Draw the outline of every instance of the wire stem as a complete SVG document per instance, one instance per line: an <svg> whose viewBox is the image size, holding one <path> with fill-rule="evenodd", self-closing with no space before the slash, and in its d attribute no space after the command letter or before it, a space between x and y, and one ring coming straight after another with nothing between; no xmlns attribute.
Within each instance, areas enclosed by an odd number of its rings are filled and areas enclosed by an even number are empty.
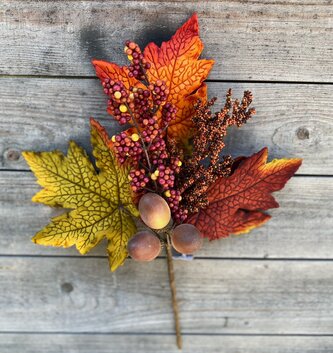
<svg viewBox="0 0 333 353"><path fill-rule="evenodd" d="M149 156L147 147L143 138L141 134L139 126L137 122L133 113L127 103L125 103L126 106L130 114L134 125L137 130L138 135L139 135L146 158L150 172L152 172L152 167ZM156 181L153 181L156 190L157 192L157 186Z"/></svg>
<svg viewBox="0 0 333 353"><path fill-rule="evenodd" d="M145 153L147 162L150 170L152 169L151 166L150 160L149 158L147 149L145 143L141 134L140 129L137 123L133 113L127 103L125 103L126 106L128 111L130 114L134 125L137 130L137 132L141 140L143 149Z"/></svg>
<svg viewBox="0 0 333 353"><path fill-rule="evenodd" d="M177 299L176 294L175 276L174 271L172 253L172 248L169 234L166 234L166 243L167 261L168 265L169 283L171 291L172 299L172 303L174 316L176 335L177 346L181 351L182 347L182 340L180 322L179 312Z"/></svg>

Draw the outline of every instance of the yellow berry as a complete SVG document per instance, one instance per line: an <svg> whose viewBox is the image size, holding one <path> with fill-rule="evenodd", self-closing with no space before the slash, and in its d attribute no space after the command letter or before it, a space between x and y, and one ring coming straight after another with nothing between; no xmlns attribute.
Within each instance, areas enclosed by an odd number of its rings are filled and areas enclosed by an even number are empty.
<svg viewBox="0 0 333 353"><path fill-rule="evenodd" d="M129 95L129 99L131 100L135 100L133 99L135 98L133 93L130 93Z"/></svg>
<svg viewBox="0 0 333 353"><path fill-rule="evenodd" d="M170 196L171 198L171 194L170 190L166 190L168 191L165 191L164 195L169 198Z"/></svg>
<svg viewBox="0 0 333 353"><path fill-rule="evenodd" d="M133 60L133 56L132 55L128 55L127 57L129 61L132 61Z"/></svg>
<svg viewBox="0 0 333 353"><path fill-rule="evenodd" d="M116 142L116 137L114 134L111 139L112 142Z"/></svg>
<svg viewBox="0 0 333 353"><path fill-rule="evenodd" d="M124 49L125 54L129 48L126 46L125 45Z"/></svg>
<svg viewBox="0 0 333 353"><path fill-rule="evenodd" d="M131 135L131 137L132 141L137 142L139 139L140 138L138 134L135 133Z"/></svg>
<svg viewBox="0 0 333 353"><path fill-rule="evenodd" d="M123 113L127 112L127 106L125 104L121 104L119 107L119 110Z"/></svg>
<svg viewBox="0 0 333 353"><path fill-rule="evenodd" d="M152 174L151 175L151 179L155 181L156 179L157 181L157 177L154 173Z"/></svg>
<svg viewBox="0 0 333 353"><path fill-rule="evenodd" d="M122 95L121 92L117 91L114 93L114 97L117 99L120 99Z"/></svg>
<svg viewBox="0 0 333 353"><path fill-rule="evenodd" d="M182 162L180 161L178 161L177 166L179 166L179 168L182 164Z"/></svg>
<svg viewBox="0 0 333 353"><path fill-rule="evenodd" d="M159 171L157 168L154 172L154 175L159 176Z"/></svg>

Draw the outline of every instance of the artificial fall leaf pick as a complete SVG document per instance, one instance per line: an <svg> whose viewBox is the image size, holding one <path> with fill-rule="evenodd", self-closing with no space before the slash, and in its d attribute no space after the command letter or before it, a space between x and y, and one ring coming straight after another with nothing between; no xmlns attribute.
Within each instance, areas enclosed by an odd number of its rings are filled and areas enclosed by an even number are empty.
<svg viewBox="0 0 333 353"><path fill-rule="evenodd" d="M53 220L32 239L38 244L67 247L75 245L83 255L106 237L111 271L122 265L128 254L135 261L153 261L160 253L163 246L166 250L178 348L182 346L180 324L174 275L172 248L183 254L191 254L199 250L203 243L203 236L212 240L246 232L265 223L271 217L263 211L279 205L270 193L280 190L301 165L301 159L280 159L267 163L267 147L250 157L221 156L225 144L224 139L230 126L240 127L255 115L255 109L251 107L253 98L251 92L245 91L241 100L233 99L231 89L227 91L223 108L215 113L211 110L216 98L207 101L207 89L204 82L213 66L213 60L198 59L204 47L199 37L198 17L195 13L175 34L168 42L162 43L161 48L151 42L142 52L138 44L127 40L124 50L129 60L129 66L120 67L116 64L93 59L96 72L109 99L107 110L120 125L133 125L126 130L109 137L105 129L91 118L91 138L97 171L82 148L71 141L67 156L58 151L37 153L25 151L24 156L43 189L33 197L33 201L72 210Z"/></svg>
<svg viewBox="0 0 333 353"><path fill-rule="evenodd" d="M24 152L24 156L43 189L33 197L33 201L52 206L58 206L73 210L53 219L48 225L34 236L33 241L38 244L43 245L69 247L75 245L81 254L85 254L100 242L105 236L108 240L110 266L113 271L123 263L127 256L127 245L129 238L136 232L136 227L131 216L138 216L138 212L133 203L128 181L128 167L119 164L113 152L107 145L104 137L99 130L99 125L92 120L91 129L91 140L94 154L99 173L96 172L85 151L74 142L70 142L67 157L58 151L37 153L33 152Z"/></svg>

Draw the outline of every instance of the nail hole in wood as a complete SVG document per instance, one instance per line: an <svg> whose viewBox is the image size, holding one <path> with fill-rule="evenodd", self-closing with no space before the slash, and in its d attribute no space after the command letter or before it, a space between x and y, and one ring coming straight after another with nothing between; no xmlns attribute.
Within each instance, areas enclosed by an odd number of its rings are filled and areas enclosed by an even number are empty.
<svg viewBox="0 0 333 353"><path fill-rule="evenodd" d="M72 284L67 282L66 282L61 285L61 289L63 293L69 293L73 291L73 289L74 289Z"/></svg>

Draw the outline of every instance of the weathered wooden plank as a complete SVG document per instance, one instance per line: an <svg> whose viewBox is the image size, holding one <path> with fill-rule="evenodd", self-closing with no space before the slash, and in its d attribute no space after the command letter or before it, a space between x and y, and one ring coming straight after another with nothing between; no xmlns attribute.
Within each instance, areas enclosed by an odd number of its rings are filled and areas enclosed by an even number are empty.
<svg viewBox="0 0 333 353"><path fill-rule="evenodd" d="M3 289L0 299L1 312L0 321L1 332L20 331L55 332L100 332L173 333L173 320L167 278L166 259L158 259L153 263L137 263L130 261L115 273L110 275L106 259L86 258L0 258L0 285ZM177 262L175 267L183 333L195 333L282 334L331 334L333 325L333 281L332 277L333 261L281 261L197 260L193 262Z"/></svg>
<svg viewBox="0 0 333 353"><path fill-rule="evenodd" d="M199 14L202 38L206 46L205 55L215 59L216 64L211 75L213 79L252 80L318 81L333 82L332 29L333 8L331 2L326 0L284 1L223 1L196 2L190 1L167 1L163 2L149 1L56 1L49 2L5 0L1 2L0 17L0 30L2 34L0 46L0 74L65 75L93 75L93 70L89 62L92 57L122 62L122 48L125 40L133 39L143 45L150 41L160 42L168 39L181 24L195 11Z"/></svg>
<svg viewBox="0 0 333 353"><path fill-rule="evenodd" d="M253 90L255 98L254 105L259 113L248 124L240 129L231 129L226 142L228 147L224 153L231 153L235 156L252 154L265 146L269 147L271 158L290 156L301 157L305 160L299 173L308 174L333 174L333 107L331 103L333 91L333 86L325 85L310 85L247 83L209 83L209 96L218 96L221 103L228 87L233 87L235 96L240 97L245 89ZM106 98L97 80L61 79L1 79L0 85L0 168L17 169L28 168L19 154L23 150L47 150L56 149L67 150L68 139L74 139L89 149L89 115L99 119L110 128L110 133L119 127L106 112Z"/></svg>
<svg viewBox="0 0 333 353"><path fill-rule="evenodd" d="M233 257L270 258L320 258L333 259L332 249L333 245L333 221L332 212L333 186L332 178L295 177L287 185L285 189L275 195L280 203L280 208L269 212L273 217L266 225L253 231L247 235L237 236L213 242L206 241L205 246L196 256L213 257ZM0 212L1 216L0 231L0 254L5 255L19 254L24 255L79 255L75 249L59 249L41 246L37 246L30 241L30 237L50 221L48 220L60 212L43 205L34 204L30 201L31 197L39 189L32 174L19 172L0 172ZM92 255L105 255L105 243L88 253Z"/></svg>
<svg viewBox="0 0 333 353"><path fill-rule="evenodd" d="M177 353L180 351L175 347L174 337L171 335L105 335L88 335L80 334L76 335L64 334L0 334L0 348L2 353L10 353L14 352L27 353L34 353L38 352L49 353L57 353L61 352L74 353L133 353L134 351L138 353ZM192 336L184 335L183 338L184 343L182 353L238 353L242 352L253 353L331 353L333 349L333 337L319 337L313 336L297 337L284 336L280 337L250 336Z"/></svg>
<svg viewBox="0 0 333 353"><path fill-rule="evenodd" d="M276 197L280 204L281 208L268 212L274 216L266 225L253 231L247 235L237 236L212 242L206 241L205 246L197 255L201 257L231 257L270 258L312 258L333 259L332 253L333 241L333 215L332 211L333 189L332 178L294 177L282 192L276 193ZM60 249L38 246L30 242L30 237L48 223L49 219L60 212L46 206L34 204L30 201L33 194L39 189L32 174L23 172L0 172L0 212L1 216L0 231L0 254L43 255L79 255L75 249ZM88 253L92 255L105 255L105 243Z"/></svg>

